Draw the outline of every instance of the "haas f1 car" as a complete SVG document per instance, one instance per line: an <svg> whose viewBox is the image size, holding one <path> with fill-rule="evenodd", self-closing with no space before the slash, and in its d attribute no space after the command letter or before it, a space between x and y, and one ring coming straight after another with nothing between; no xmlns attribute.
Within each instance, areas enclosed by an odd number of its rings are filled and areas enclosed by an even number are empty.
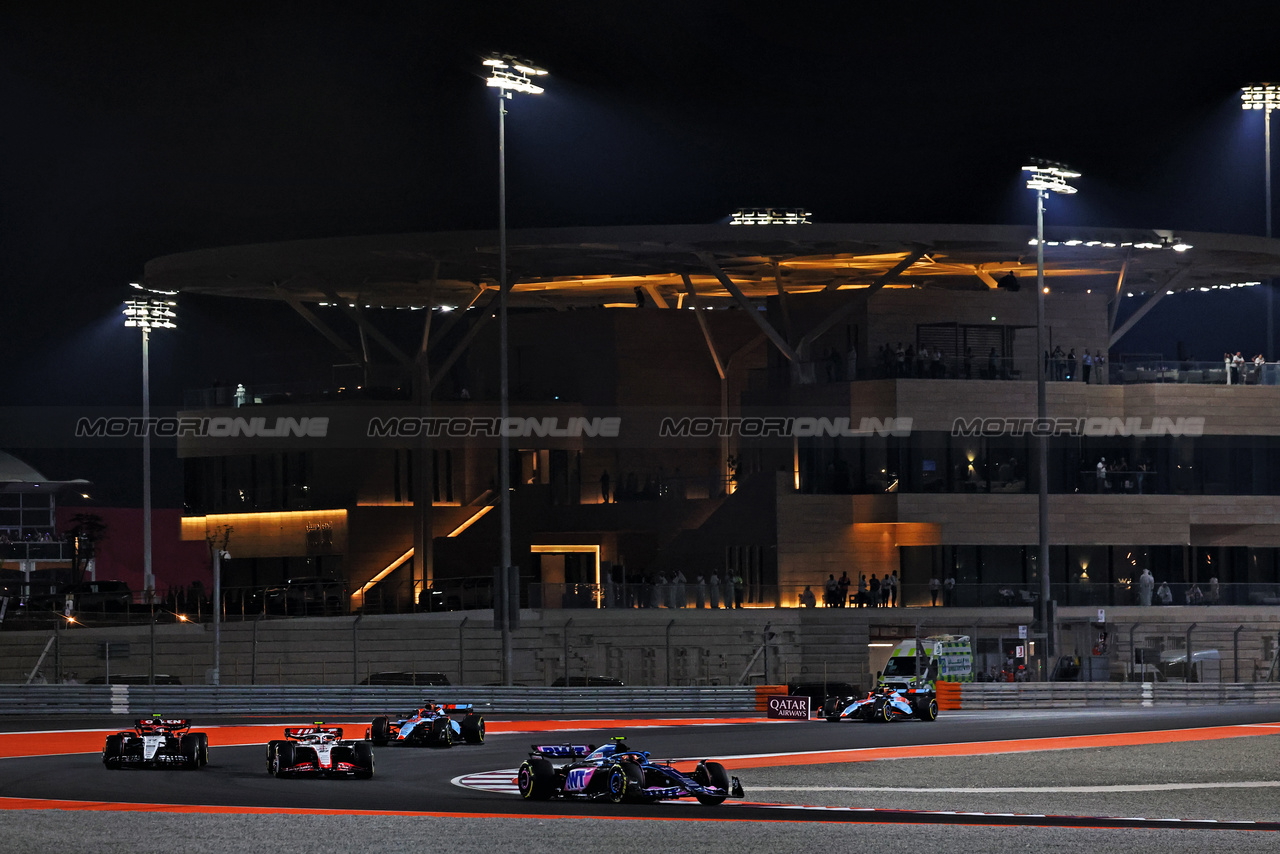
<svg viewBox="0 0 1280 854"><path fill-rule="evenodd" d="M590 745L533 745L530 757L518 768L517 781L521 797L530 800L549 800L553 798L600 800L616 803L648 803L694 796L703 805L719 805L728 797L743 798L743 789L737 777L731 777L720 763L701 760L691 775L651 760L649 752L631 751L619 736L601 747ZM569 759L566 764L555 766L552 759Z"/></svg>
<svg viewBox="0 0 1280 854"><path fill-rule="evenodd" d="M184 719L167 719L155 714L152 718L135 720L134 730L120 732L107 736L102 754L103 765L109 769L157 767L197 769L208 763L208 736L204 732L189 732L189 722Z"/></svg>
<svg viewBox="0 0 1280 854"><path fill-rule="evenodd" d="M371 745L364 741L344 740L342 727L327 727L318 725L310 727L285 727L284 740L271 740L266 747L267 771L277 777L296 776L347 776L364 779L372 778L374 771L374 759Z"/></svg>
<svg viewBox="0 0 1280 854"><path fill-rule="evenodd" d="M878 691L871 691L864 699L851 696L829 698L824 702L823 715L828 722L838 722L845 719L890 722L903 719L916 718L927 721L935 721L939 712L935 695L929 692L903 691L886 686Z"/></svg>
<svg viewBox="0 0 1280 854"><path fill-rule="evenodd" d="M483 744L485 736L485 725L483 716L477 713L472 704L427 704L423 707L398 719L382 716L374 719L366 735L376 747L391 743L418 746L450 747L456 742L463 741L468 744ZM453 718L453 714L463 714L460 720Z"/></svg>

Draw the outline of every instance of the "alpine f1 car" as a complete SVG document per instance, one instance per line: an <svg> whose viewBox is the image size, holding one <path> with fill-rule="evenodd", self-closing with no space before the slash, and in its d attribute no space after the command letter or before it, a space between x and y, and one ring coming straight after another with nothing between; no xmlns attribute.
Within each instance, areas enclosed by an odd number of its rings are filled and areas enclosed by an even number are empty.
<svg viewBox="0 0 1280 854"><path fill-rule="evenodd" d="M938 715L936 696L928 692L905 691L888 687L877 690L862 698L850 696L828 698L824 703L823 714L827 722L838 722L845 719L888 722L915 717L927 721L935 721Z"/></svg>
<svg viewBox="0 0 1280 854"><path fill-rule="evenodd" d="M103 765L109 769L157 767L197 769L208 763L208 736L204 732L189 732L189 722L184 719L166 719L157 714L148 719L137 719L133 729L107 736L102 754Z"/></svg>
<svg viewBox="0 0 1280 854"><path fill-rule="evenodd" d="M533 745L530 757L518 768L517 781L521 797L530 800L547 800L558 798L643 803L694 797L703 805L719 805L728 797L741 798L744 792L737 777L731 777L720 763L700 760L691 776L667 764L652 761L648 752L630 750L620 736L601 746L564 744L554 745ZM569 759L568 763L558 766L553 764L553 759Z"/></svg>
<svg viewBox="0 0 1280 854"><path fill-rule="evenodd" d="M421 746L451 747L455 742L464 741L469 744L483 744L485 736L485 725L483 717L475 711L473 704L437 704L427 703L421 708L398 719L382 716L374 719L366 735L375 746L394 744ZM453 718L453 714L463 714L459 721Z"/></svg>
<svg viewBox="0 0 1280 854"><path fill-rule="evenodd" d="M367 741L344 740L342 727L326 727L318 724L310 727L289 727L284 730L285 739L269 741L266 747L267 771L277 777L296 776L348 776L363 779L371 778L374 773L374 758L371 745Z"/></svg>

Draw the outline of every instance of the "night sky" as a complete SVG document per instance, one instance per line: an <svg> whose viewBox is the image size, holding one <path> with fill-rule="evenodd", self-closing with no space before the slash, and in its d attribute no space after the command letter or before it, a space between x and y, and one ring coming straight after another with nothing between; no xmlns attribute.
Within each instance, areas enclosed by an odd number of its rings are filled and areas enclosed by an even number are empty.
<svg viewBox="0 0 1280 854"><path fill-rule="evenodd" d="M1263 234L1263 117L1239 110L1239 86L1280 77L1275 3L870 4L858 3L595 2L6 4L0 15L0 285L5 301L0 330L6 361L0 392L5 406L140 404L140 335L121 326L120 303L151 257L222 245L356 234L494 228L497 217L496 99L482 82L478 55L495 49L520 55L550 70L545 95L511 101L508 126L509 227L707 223L741 206L805 206L824 222L1033 222L1033 196L1021 186L1019 167L1031 155L1061 160L1084 172L1078 196L1051 199L1048 223ZM183 390L247 376L262 381L323 370L335 358L292 312L265 305L184 297L180 330L152 335L152 402L178 406ZM1173 355L1180 340L1199 358L1263 349L1262 289L1169 297L1116 349ZM16 449L52 477L76 477L84 460Z"/></svg>

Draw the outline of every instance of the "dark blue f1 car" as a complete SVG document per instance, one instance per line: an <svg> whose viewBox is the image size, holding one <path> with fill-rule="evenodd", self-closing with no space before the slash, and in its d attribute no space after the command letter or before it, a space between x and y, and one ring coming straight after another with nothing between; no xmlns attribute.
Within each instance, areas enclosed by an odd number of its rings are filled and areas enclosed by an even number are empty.
<svg viewBox="0 0 1280 854"><path fill-rule="evenodd" d="M703 760L699 762L691 775L652 760L648 752L629 750L621 736L604 745L533 745L530 757L519 768L517 782L521 796L532 801L559 798L645 803L694 797L703 805L719 805L728 797L743 798L743 789L737 777L731 777L720 763ZM553 764L553 759L568 759L568 763L558 766Z"/></svg>

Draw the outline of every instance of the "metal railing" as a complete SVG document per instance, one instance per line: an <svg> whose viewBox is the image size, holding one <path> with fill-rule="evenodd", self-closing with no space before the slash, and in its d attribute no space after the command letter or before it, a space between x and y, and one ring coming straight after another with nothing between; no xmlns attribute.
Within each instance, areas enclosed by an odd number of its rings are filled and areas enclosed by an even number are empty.
<svg viewBox="0 0 1280 854"><path fill-rule="evenodd" d="M966 710L1026 708L1060 708L1177 705L1263 704L1280 703L1280 683L1199 683L1041 682L1016 683L964 683L961 687L961 707Z"/></svg>
<svg viewBox="0 0 1280 854"><path fill-rule="evenodd" d="M484 714L612 714L754 713L757 693L755 687L609 688L527 688L452 686L428 687L310 686L159 686L9 685L0 694L0 715L49 715L94 714L142 715L157 713L185 716L228 714L362 715L369 717L419 708L427 697L434 702L475 703Z"/></svg>

